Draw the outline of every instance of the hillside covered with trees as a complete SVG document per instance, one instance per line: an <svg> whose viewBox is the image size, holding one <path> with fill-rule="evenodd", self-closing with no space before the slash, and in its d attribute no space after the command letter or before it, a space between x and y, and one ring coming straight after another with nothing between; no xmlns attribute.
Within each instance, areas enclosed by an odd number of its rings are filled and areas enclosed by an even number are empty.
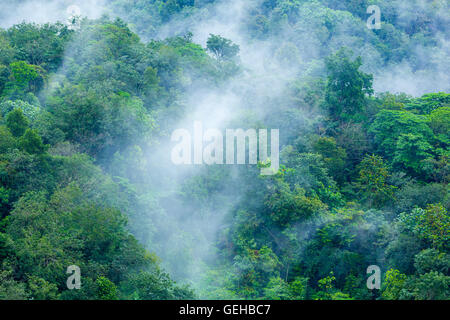
<svg viewBox="0 0 450 320"><path fill-rule="evenodd" d="M298 299L448 300L450 296L450 200L449 195L450 163L449 1L295 0L151 0L106 0L101 17L76 16L72 22L35 23L26 18L0 30L0 299ZM273 176L260 176L260 165L175 166L170 160L173 130L192 127L193 120L201 120L206 128L280 129L280 170ZM378 265L382 271L381 290L369 290L366 285L369 265ZM382 29L368 29L366 8L373 4L381 7ZM68 290L66 269L73 264L81 269L81 290ZM27 0L16 0L11 5L26 6Z"/></svg>

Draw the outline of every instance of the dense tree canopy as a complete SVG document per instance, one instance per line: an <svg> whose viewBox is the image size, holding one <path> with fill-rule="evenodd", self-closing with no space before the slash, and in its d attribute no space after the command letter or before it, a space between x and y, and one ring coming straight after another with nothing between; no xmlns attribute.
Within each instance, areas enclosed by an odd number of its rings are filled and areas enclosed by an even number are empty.
<svg viewBox="0 0 450 320"><path fill-rule="evenodd" d="M394 9L398 1L378 1L384 15L382 30L368 30L366 24L368 0L261 0L242 20L240 42L208 31L203 46L195 42L190 28L196 20L215 14L216 1L167 0L143 1L113 0L107 5L124 18L82 19L79 31L59 23L47 24L21 23L0 31L0 299L187 299L191 298L248 299L450 299L449 265L450 94L442 91L413 96L401 93L374 92L373 64L385 69L408 62L418 72L435 69L440 56L414 55L421 47L427 53L440 46L439 35L445 32L445 1L435 1L423 11L406 8L410 22ZM196 114L195 106L207 100L203 113L218 120L237 99L241 107L226 124L233 127L280 128L280 169L272 176L260 176L261 162L256 166L210 166L174 169L166 158L171 132ZM263 42L270 58L261 62L264 76L245 66L239 57ZM366 286L368 265L379 265L383 273L381 290L370 291ZM68 290L66 269L73 264L81 268L81 290ZM209 99L205 91L224 99ZM173 25L173 36L166 28Z"/></svg>

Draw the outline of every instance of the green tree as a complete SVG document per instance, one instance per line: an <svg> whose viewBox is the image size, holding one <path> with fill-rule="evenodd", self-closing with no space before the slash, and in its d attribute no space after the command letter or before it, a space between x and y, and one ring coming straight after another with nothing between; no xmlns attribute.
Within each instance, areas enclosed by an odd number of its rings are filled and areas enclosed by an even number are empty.
<svg viewBox="0 0 450 320"><path fill-rule="evenodd" d="M331 176L338 182L342 183L345 178L345 165L347 156L346 151L342 148L337 146L336 141L333 137L319 137L313 144L313 150L323 156L323 160Z"/></svg>
<svg viewBox="0 0 450 320"><path fill-rule="evenodd" d="M34 276L30 276L28 282L28 286L30 293L31 297L36 300L54 300L58 299L58 288L56 284L49 283L49 282L41 278Z"/></svg>
<svg viewBox="0 0 450 320"><path fill-rule="evenodd" d="M413 277L406 282L405 288L401 291L400 298L401 299L428 300L446 300L450 294L450 277L436 271L431 271L431 272L421 275L417 277Z"/></svg>
<svg viewBox="0 0 450 320"><path fill-rule="evenodd" d="M359 70L362 64L362 60L360 56L354 60L351 60L352 52L346 49L341 49L331 56L326 61L326 65L328 73L328 80L325 95L327 109L332 120L336 121L341 120L357 119L360 114L364 109L366 102L366 96L373 93L372 85L373 75L366 74Z"/></svg>
<svg viewBox="0 0 450 320"><path fill-rule="evenodd" d="M394 186L389 185L387 181L389 176L390 176L386 165L382 158L376 155L367 155L359 165L359 176L356 185L364 199L372 206L380 207L392 198L393 194Z"/></svg>
<svg viewBox="0 0 450 320"><path fill-rule="evenodd" d="M14 147L16 143L16 140L6 126L0 126L0 154L8 153L7 152L7 151Z"/></svg>
<svg viewBox="0 0 450 320"><path fill-rule="evenodd" d="M419 226L419 233L421 237L431 242L433 246L439 249L449 249L450 245L450 216L448 213L446 208L441 204L429 204L421 217L420 215Z"/></svg>
<svg viewBox="0 0 450 320"><path fill-rule="evenodd" d="M24 134L20 137L19 141L19 145L21 149L31 154L41 155L45 153L48 147L48 146L44 145L40 136L35 129L27 129Z"/></svg>
<svg viewBox="0 0 450 320"><path fill-rule="evenodd" d="M30 64L44 67L50 71L56 71L63 59L65 46L68 40L70 40L72 34L67 28L67 26L61 23L37 25L37 24L24 22L14 25L6 31L6 36L16 49L15 56L16 60L25 61Z"/></svg>
<svg viewBox="0 0 450 320"><path fill-rule="evenodd" d="M397 300L400 298L401 292L404 289L407 278L405 274L400 273L400 271L395 269L390 268L386 273L383 283L382 293L382 297L387 300Z"/></svg>
<svg viewBox="0 0 450 320"><path fill-rule="evenodd" d="M410 134L403 134L398 138L397 143L396 150L394 155L393 164L404 170L412 172L419 176L426 174L426 164L425 160L429 159L433 159L433 155L431 153L433 149L431 145L425 140L423 136L408 133Z"/></svg>
<svg viewBox="0 0 450 320"><path fill-rule="evenodd" d="M16 137L21 137L25 132L29 125L29 121L24 115L22 110L20 109L14 109L14 110L10 112L7 116L6 120L7 126L15 138Z"/></svg>
<svg viewBox="0 0 450 320"><path fill-rule="evenodd" d="M387 159L392 160L395 156L398 145L398 141L403 134L413 134L415 138L420 140L424 143L430 143L433 137L433 133L428 124L428 120L426 116L417 115L407 111L397 110L381 110L376 116L374 121L371 126L369 131L374 135L375 144L379 152Z"/></svg>
<svg viewBox="0 0 450 320"><path fill-rule="evenodd" d="M264 297L265 299L274 300L290 300L293 298L292 297L289 286L285 281L280 278L271 278L268 283L267 287L264 290Z"/></svg>
<svg viewBox="0 0 450 320"><path fill-rule="evenodd" d="M11 69L10 82L6 85L8 90L9 90L8 94L17 94L22 95L27 92L32 91L30 92L37 93L41 89L42 89L45 83L47 75L45 70L42 67L34 65L30 65L23 61L19 61L11 63L10 68Z"/></svg>
<svg viewBox="0 0 450 320"><path fill-rule="evenodd" d="M304 221L320 213L320 211L324 210L328 207L323 203L322 203L318 197L306 197L305 190L297 186L292 191L287 182L279 181L274 188L267 193L265 204L266 208L266 213L275 224L286 227L287 226L298 221Z"/></svg>
<svg viewBox="0 0 450 320"><path fill-rule="evenodd" d="M442 107L436 109L431 112L429 116L430 122L429 124L432 129L436 135L447 135L447 138L450 131L450 107Z"/></svg>
<svg viewBox="0 0 450 320"><path fill-rule="evenodd" d="M28 295L26 291L25 284L15 281L12 276L12 271L0 270L0 300L24 300L28 298Z"/></svg>
<svg viewBox="0 0 450 320"><path fill-rule="evenodd" d="M414 257L414 266L419 274L423 274L427 273L431 271L437 271L446 274L450 271L450 256L448 253L442 252L432 248L423 250Z"/></svg>
<svg viewBox="0 0 450 320"><path fill-rule="evenodd" d="M97 299L102 300L117 300L118 298L118 294L117 287L115 284L105 277L100 277L96 279L97 291Z"/></svg>
<svg viewBox="0 0 450 320"><path fill-rule="evenodd" d="M207 48L210 52L214 54L218 60L228 60L232 59L238 55L239 51L239 46L235 44L230 40L222 37L218 35L211 34L207 41Z"/></svg>

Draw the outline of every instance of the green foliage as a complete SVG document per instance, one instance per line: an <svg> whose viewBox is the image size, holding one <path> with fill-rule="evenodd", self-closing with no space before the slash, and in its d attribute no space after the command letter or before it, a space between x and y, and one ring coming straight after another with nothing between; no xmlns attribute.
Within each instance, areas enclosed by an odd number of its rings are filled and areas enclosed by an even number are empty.
<svg viewBox="0 0 450 320"><path fill-rule="evenodd" d="M9 68L11 73L9 77L9 81L5 85L5 95L15 98L21 98L25 97L28 92L36 93L43 89L47 79L47 73L41 66L28 64L24 61L17 61L10 64Z"/></svg>
<svg viewBox="0 0 450 320"><path fill-rule="evenodd" d="M322 155L325 164L331 176L338 182L342 183L345 178L345 164L347 156L346 151L342 148L337 146L336 141L333 137L320 137L313 145L313 150L318 153Z"/></svg>
<svg viewBox="0 0 450 320"><path fill-rule="evenodd" d="M12 76L13 81L15 81L18 87L21 88L25 89L30 83L38 77L38 74L35 68L32 66L23 61L18 61L20 62L15 62L10 65Z"/></svg>
<svg viewBox="0 0 450 320"><path fill-rule="evenodd" d="M271 278L267 286L264 290L264 295L267 299L272 300L290 300L291 296L291 292L290 292L288 284L280 278Z"/></svg>
<svg viewBox="0 0 450 320"><path fill-rule="evenodd" d="M437 251L439 250L433 249L425 249L415 256L414 263L415 268L419 274L424 274L433 271L437 271L446 274L448 274L450 267L450 258L449 254L442 252Z"/></svg>
<svg viewBox="0 0 450 320"><path fill-rule="evenodd" d="M401 292L405 285L406 279L407 281L407 276L394 269L389 269L386 273L385 278L383 282L382 295L383 298L389 300L396 300L400 298Z"/></svg>
<svg viewBox="0 0 450 320"><path fill-rule="evenodd" d="M233 44L231 40L222 37L218 35L211 34L207 41L207 49L212 53L213 53L218 60L226 60L235 58L239 52L239 45Z"/></svg>
<svg viewBox="0 0 450 320"><path fill-rule="evenodd" d="M0 65L8 65L11 63L14 56L14 50L11 46L11 45L9 41L3 32L0 32Z"/></svg>
<svg viewBox="0 0 450 320"><path fill-rule="evenodd" d="M103 17L97 20L82 19L80 30L70 30L61 23L38 25L23 22L0 32L0 299L193 299L317 299L338 300L379 298L386 299L449 299L449 267L449 108L450 94L441 92L415 97L400 93L379 93L371 97L374 67L396 70L408 64L416 76L435 74L445 56L438 34L445 34L446 1L437 1L416 11L413 6L402 13L414 23L400 19L394 1L379 0L384 22L381 30L367 30L365 7L375 2L362 0L335 1L266 0L255 2L241 21L239 39L227 39L211 33L204 48L192 40L202 35L189 33L194 21L209 21L217 12L214 0L127 1L113 0L104 5L125 20ZM197 109L197 100L214 101L237 96L243 107L234 113L228 127L280 128L281 167L275 176L261 177L258 166L226 166L175 170L160 158L172 131ZM269 58L261 62L264 72L240 64L239 46L232 41L240 41L244 50L262 45ZM365 269L374 263L386 271L380 294L367 289ZM75 264L81 268L82 280L81 290L68 290L66 268ZM163 39L169 21L175 36ZM167 269L158 266L161 259Z"/></svg>
<svg viewBox="0 0 450 320"><path fill-rule="evenodd" d="M316 301L317 300L352 300L350 296L335 289L334 287L334 283L336 279L334 276L334 274L332 270L328 276L318 281L318 286L321 291L318 291L315 296Z"/></svg>
<svg viewBox="0 0 450 320"><path fill-rule="evenodd" d="M24 115L22 110L20 109L16 109L9 113L6 119L7 126L8 128L11 132L14 137L20 137L24 134L27 129L29 125L29 121Z"/></svg>
<svg viewBox="0 0 450 320"><path fill-rule="evenodd" d="M450 94L442 92L437 93L431 93L425 94L421 97L409 102L407 105L407 109L413 112L421 114L430 114L434 111L442 107L449 107L450 101Z"/></svg>
<svg viewBox="0 0 450 320"><path fill-rule="evenodd" d="M23 22L8 29L6 35L15 50L15 59L25 61L33 65L38 65L42 66L48 70L56 70L62 60L66 43L70 38L70 32L65 25L60 23L39 25L27 23Z"/></svg>
<svg viewBox="0 0 450 320"><path fill-rule="evenodd" d="M432 111L429 115L429 125L432 130L437 137L442 143L444 147L448 147L450 144L450 107L441 107Z"/></svg>
<svg viewBox="0 0 450 320"><path fill-rule="evenodd" d="M430 204L426 209L423 215L420 216L419 229L418 231L421 237L431 242L434 247L441 249L448 249L450 242L450 216L445 208L440 204L435 204L437 205Z"/></svg>
<svg viewBox="0 0 450 320"><path fill-rule="evenodd" d="M300 221L307 220L327 207L316 197L305 197L305 190L296 186L294 190L290 189L288 184L284 182L280 182L268 190L267 199L265 203L267 209L267 213L272 221L277 224L283 226Z"/></svg>
<svg viewBox="0 0 450 320"><path fill-rule="evenodd" d="M40 108L25 101L19 100L17 100L13 101L9 100L1 103L0 104L0 114L4 117L6 117L9 113L10 112L16 109L21 109L23 113L30 121L34 121L39 113L40 113Z"/></svg>
<svg viewBox="0 0 450 320"><path fill-rule="evenodd" d="M20 137L19 142L19 147L26 152L30 154L32 154L41 155L45 153L47 149L47 146L43 144L42 139L35 130L31 129L27 129L24 134Z"/></svg>
<svg viewBox="0 0 450 320"><path fill-rule="evenodd" d="M2 270L0 273L0 300L23 300L28 298L28 295L25 289L25 284L15 281L12 277L12 271Z"/></svg>
<svg viewBox="0 0 450 320"><path fill-rule="evenodd" d="M326 64L328 72L328 81L326 91L326 106L332 120L341 120L357 119L357 117L364 109L366 99L366 95L373 94L372 85L373 76L359 71L362 64L361 58L359 57L353 61L351 58L352 53L342 49L327 59Z"/></svg>
<svg viewBox="0 0 450 320"><path fill-rule="evenodd" d="M25 277L28 273L33 275L28 282L30 292L37 299L56 298L58 293L65 287L65 268L74 263L80 267L83 273L83 283L89 279L96 282L96 296L87 296L91 299L114 299L118 297L117 285L108 279L116 280L116 284L127 277L118 272L124 270L131 275L136 270L147 269L152 266L157 268L145 252L125 229L126 221L125 217L117 210L100 207L83 199L83 194L76 186L72 185L64 189L56 191L48 201L43 193L30 193L21 198L13 212L6 231L11 240L10 246L14 253L9 262L15 270L15 274L20 278ZM126 266L133 264L133 268L126 270ZM98 276L104 272L108 277ZM83 286L81 291L90 289ZM157 277L153 280L160 281ZM167 283L171 282L166 278Z"/></svg>
<svg viewBox="0 0 450 320"><path fill-rule="evenodd" d="M395 154L393 161L393 165L398 165L419 175L424 172L424 161L433 157L430 153L432 150L432 146L426 141L424 141L423 136L411 134L403 134L398 138Z"/></svg>
<svg viewBox="0 0 450 320"><path fill-rule="evenodd" d="M48 282L41 278L34 276L30 276L28 281L28 285L31 296L32 299L37 300L56 300L58 297L58 289L56 285Z"/></svg>
<svg viewBox="0 0 450 320"><path fill-rule="evenodd" d="M374 135L374 139L379 151L389 159L393 158L397 149L398 142L403 135L411 134L416 136L425 142L429 142L434 135L429 127L426 117L414 114L406 111L390 110L381 110L376 116L370 130Z"/></svg>
<svg viewBox="0 0 450 320"><path fill-rule="evenodd" d="M330 275L318 281L319 288L326 292L331 291L329 290L333 289L333 283L336 279L333 274L333 272L330 272Z"/></svg>
<svg viewBox="0 0 450 320"><path fill-rule="evenodd" d="M296 277L289 285L290 292L292 300L305 300L307 295L307 290L308 278Z"/></svg>
<svg viewBox="0 0 450 320"><path fill-rule="evenodd" d="M433 248L448 250L449 228L450 219L447 211L445 207L438 203L439 204L429 204L426 209L415 208L411 213L402 213L398 219L404 229L407 230L415 235L420 239L427 241Z"/></svg>
<svg viewBox="0 0 450 320"><path fill-rule="evenodd" d="M0 126L0 153L4 154L5 153L16 145L16 141L7 126Z"/></svg>
<svg viewBox="0 0 450 320"><path fill-rule="evenodd" d="M170 278L168 274L158 271L153 273L145 272L132 275L122 284L122 292L124 292L124 297L128 299L145 300L176 300L191 299L195 295L189 288L176 286Z"/></svg>
<svg viewBox="0 0 450 320"><path fill-rule="evenodd" d="M392 198L394 186L389 185L387 181L389 177L389 173L385 163L380 156L372 155L367 155L359 165L359 177L356 184L364 199L368 201L370 206L380 207L381 206Z"/></svg>
<svg viewBox="0 0 450 320"><path fill-rule="evenodd" d="M97 299L102 300L117 300L118 298L118 294L116 285L108 279L104 277L100 277L96 279L97 291Z"/></svg>
<svg viewBox="0 0 450 320"><path fill-rule="evenodd" d="M446 300L450 292L450 277L436 271L434 271L421 275L418 277L414 277L409 280L404 291L402 293L400 297L402 299L427 300Z"/></svg>

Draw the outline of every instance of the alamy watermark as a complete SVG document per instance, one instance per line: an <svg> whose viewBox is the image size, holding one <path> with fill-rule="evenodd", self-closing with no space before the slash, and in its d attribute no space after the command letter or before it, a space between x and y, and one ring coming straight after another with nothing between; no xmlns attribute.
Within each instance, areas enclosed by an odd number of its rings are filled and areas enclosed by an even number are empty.
<svg viewBox="0 0 450 320"><path fill-rule="evenodd" d="M373 29L377 29L377 30L381 29L381 10L379 6L375 5L370 5L367 9L366 13L372 15L368 18L367 23L367 27L372 30Z"/></svg>
<svg viewBox="0 0 450 320"><path fill-rule="evenodd" d="M381 270L379 266L375 265L370 265L367 269L367 274L371 275L368 277L366 285L369 290L378 289L378 291L381 287Z"/></svg>
<svg viewBox="0 0 450 320"><path fill-rule="evenodd" d="M80 29L81 25L81 8L76 5L70 5L66 10L66 12L68 16L66 24L67 24L69 30L76 30Z"/></svg>
<svg viewBox="0 0 450 320"><path fill-rule="evenodd" d="M244 131L243 129L225 129L225 140L222 131L215 129L208 129L204 131L203 124L199 121L195 121L193 127L193 136L188 129L177 129L172 133L171 140L177 143L173 148L171 154L171 159L174 164L179 165L200 165L204 164L211 165L215 164L220 165L246 164L247 152L248 149L248 164L262 164L261 175L273 175L277 173L279 168L279 129L270 129L270 159L268 156L268 129L249 129Z"/></svg>
<svg viewBox="0 0 450 320"><path fill-rule="evenodd" d="M67 274L71 274L68 278L66 284L68 289L70 290L77 289L77 290L81 289L81 271L79 267L75 265L72 265L68 267L66 272Z"/></svg>

